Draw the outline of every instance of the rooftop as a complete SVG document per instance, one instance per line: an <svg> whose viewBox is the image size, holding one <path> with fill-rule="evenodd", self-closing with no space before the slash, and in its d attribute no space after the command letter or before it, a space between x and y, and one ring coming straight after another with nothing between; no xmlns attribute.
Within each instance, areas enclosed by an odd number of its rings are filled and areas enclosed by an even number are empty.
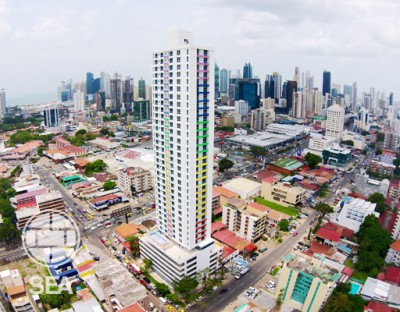
<svg viewBox="0 0 400 312"><path fill-rule="evenodd" d="M395 250L396 251L400 253L400 240L398 240L394 242L390 245L390 248Z"/></svg>
<svg viewBox="0 0 400 312"><path fill-rule="evenodd" d="M261 187L261 184L257 182L244 178L239 177L241 178L236 178L229 181L224 184L224 187L230 189L239 190L247 193L253 191L253 190Z"/></svg>
<svg viewBox="0 0 400 312"><path fill-rule="evenodd" d="M114 230L116 233L117 234L124 238L132 236L137 234L141 231L145 232L147 229L147 228L141 225L138 225L134 223L131 223L127 224L123 224L115 228Z"/></svg>
<svg viewBox="0 0 400 312"><path fill-rule="evenodd" d="M238 197L238 194L234 192L230 191L223 187L219 186L213 186L215 187L212 189L222 195L221 196L229 198Z"/></svg>
<svg viewBox="0 0 400 312"><path fill-rule="evenodd" d="M295 170L299 168L305 164L295 159L289 158L281 158L273 162L271 162L271 164L277 167L283 168L290 171Z"/></svg>
<svg viewBox="0 0 400 312"><path fill-rule="evenodd" d="M332 241L333 242L337 242L340 240L341 236L341 234L335 231L327 229L328 228L321 228L315 233L316 237Z"/></svg>

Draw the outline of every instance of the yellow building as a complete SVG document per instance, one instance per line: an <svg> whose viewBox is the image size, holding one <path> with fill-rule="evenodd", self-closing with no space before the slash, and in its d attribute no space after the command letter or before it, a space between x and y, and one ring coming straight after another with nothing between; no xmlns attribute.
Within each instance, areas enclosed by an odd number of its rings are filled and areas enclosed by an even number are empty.
<svg viewBox="0 0 400 312"><path fill-rule="evenodd" d="M303 199L306 191L302 188L293 186L289 183L283 182L279 182L275 177L271 177L263 180L262 182L261 195L264 199L281 204L294 206L300 203Z"/></svg>

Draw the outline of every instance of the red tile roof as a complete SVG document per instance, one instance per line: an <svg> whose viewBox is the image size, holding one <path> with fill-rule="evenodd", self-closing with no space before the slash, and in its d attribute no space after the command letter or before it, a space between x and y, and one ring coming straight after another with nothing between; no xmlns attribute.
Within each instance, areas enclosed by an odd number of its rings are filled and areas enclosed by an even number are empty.
<svg viewBox="0 0 400 312"><path fill-rule="evenodd" d="M215 209L212 211L213 215L217 215L223 212L223 207L218 207L220 208Z"/></svg>
<svg viewBox="0 0 400 312"><path fill-rule="evenodd" d="M238 196L238 194L234 192L230 191L227 189L223 187L215 186L213 189L213 191L215 191L219 193L223 196L229 198L239 197Z"/></svg>
<svg viewBox="0 0 400 312"><path fill-rule="evenodd" d="M227 227L226 226L224 223L220 222L215 222L211 223L211 233L214 233L215 232L223 229Z"/></svg>
<svg viewBox="0 0 400 312"><path fill-rule="evenodd" d="M224 259L231 255L231 254L235 252L235 249L232 248L227 246L223 246L223 249L221 258Z"/></svg>
<svg viewBox="0 0 400 312"><path fill-rule="evenodd" d="M262 180L262 181L266 183L273 184L279 181L280 179L275 176L270 176L266 178Z"/></svg>
<svg viewBox="0 0 400 312"><path fill-rule="evenodd" d="M390 249L391 248L395 250L400 253L400 240L398 240L394 242L390 245Z"/></svg>
<svg viewBox="0 0 400 312"><path fill-rule="evenodd" d="M235 233L229 230L220 230L222 231L218 231L213 234L212 233L212 237L226 245L230 247L238 250L241 251L247 247L251 243L247 240L237 236L236 235Z"/></svg>
<svg viewBox="0 0 400 312"><path fill-rule="evenodd" d="M348 267L346 267L342 270L341 274L342 273L349 276L349 277L353 274L354 270Z"/></svg>
<svg viewBox="0 0 400 312"><path fill-rule="evenodd" d="M400 186L400 181L398 180L391 180L390 183L389 187L399 188Z"/></svg>
<svg viewBox="0 0 400 312"><path fill-rule="evenodd" d="M20 204L17 205L17 210L18 210L26 208L30 208L38 206L37 205L36 198L32 200L31 201Z"/></svg>
<svg viewBox="0 0 400 312"><path fill-rule="evenodd" d="M93 204L98 203L96 202L100 202L102 201L114 199L120 197L119 195L114 194L110 194L108 195L103 196L90 200L89 202Z"/></svg>
<svg viewBox="0 0 400 312"><path fill-rule="evenodd" d="M269 207L263 205L256 202L254 202L247 205L262 212L265 212L270 210L270 208L267 208Z"/></svg>
<svg viewBox="0 0 400 312"><path fill-rule="evenodd" d="M391 312L392 310L390 307L382 303L374 301L370 301L367 306L364 307L364 312Z"/></svg>
<svg viewBox="0 0 400 312"><path fill-rule="evenodd" d="M395 283L396 285L400 285L400 268L392 266L391 266L386 269L386 271L385 280L389 282Z"/></svg>
<svg viewBox="0 0 400 312"><path fill-rule="evenodd" d="M341 233L335 232L337 231L330 230L326 228L320 228L316 233L316 237L329 240L334 242L338 242L339 241L341 237Z"/></svg>
<svg viewBox="0 0 400 312"><path fill-rule="evenodd" d="M318 243L319 242L313 241L309 249L310 253L315 254L313 253L321 254L329 256L331 256L334 252L333 248L327 245Z"/></svg>
<svg viewBox="0 0 400 312"><path fill-rule="evenodd" d="M118 311L121 312L146 312L146 310L138 303L136 302L131 305L120 310Z"/></svg>
<svg viewBox="0 0 400 312"><path fill-rule="evenodd" d="M265 178L277 176L278 175L275 171L267 170L269 169L265 169L260 171L256 174L256 175L259 180L264 180Z"/></svg>

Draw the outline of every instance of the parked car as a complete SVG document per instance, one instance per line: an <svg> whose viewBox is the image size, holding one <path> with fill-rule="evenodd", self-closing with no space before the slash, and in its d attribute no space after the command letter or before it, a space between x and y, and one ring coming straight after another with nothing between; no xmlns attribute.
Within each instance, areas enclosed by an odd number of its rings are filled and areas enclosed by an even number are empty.
<svg viewBox="0 0 400 312"><path fill-rule="evenodd" d="M224 294L224 293L228 292L229 289L228 288L224 288L220 290L220 294Z"/></svg>
<svg viewBox="0 0 400 312"><path fill-rule="evenodd" d="M265 247L261 249L260 252L263 253L267 251L268 249L269 248Z"/></svg>

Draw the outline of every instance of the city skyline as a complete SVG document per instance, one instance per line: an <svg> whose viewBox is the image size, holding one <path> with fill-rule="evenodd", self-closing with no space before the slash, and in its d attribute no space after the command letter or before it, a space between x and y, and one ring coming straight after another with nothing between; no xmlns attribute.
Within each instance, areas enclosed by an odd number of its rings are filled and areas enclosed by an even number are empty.
<svg viewBox="0 0 400 312"><path fill-rule="evenodd" d="M160 32L166 37L169 30L178 28L185 29L197 34L198 40L216 48L216 61L220 68L241 69L247 61L253 66L253 75L263 80L268 73L279 72L284 80L292 79L296 65L302 71L309 70L315 78L315 85L322 89L322 71L331 71L333 83L350 84L357 80L360 92L369 90L370 86L388 93L400 94L395 75L400 66L396 60L399 52L399 28L396 16L400 9L400 4L393 1L328 1L316 4L311 1L287 3L280 1L269 2L267 7L261 0L249 2L214 0L187 2L158 3L156 8L152 3L137 4L122 0L98 3L90 0L82 4L75 1L61 10L57 4L49 1L22 4L4 0L0 0L0 39L2 43L0 54L0 66L3 70L0 79L0 87L6 89L9 106L18 98L53 93L56 100L56 87L60 81L71 78L75 81L84 80L86 72L93 72L96 76L102 71L130 74L137 80L142 76L149 82L151 71L151 53L164 45L168 38L158 40ZM147 19L134 18L134 12L139 16L151 16L156 23L146 23Z"/></svg>

